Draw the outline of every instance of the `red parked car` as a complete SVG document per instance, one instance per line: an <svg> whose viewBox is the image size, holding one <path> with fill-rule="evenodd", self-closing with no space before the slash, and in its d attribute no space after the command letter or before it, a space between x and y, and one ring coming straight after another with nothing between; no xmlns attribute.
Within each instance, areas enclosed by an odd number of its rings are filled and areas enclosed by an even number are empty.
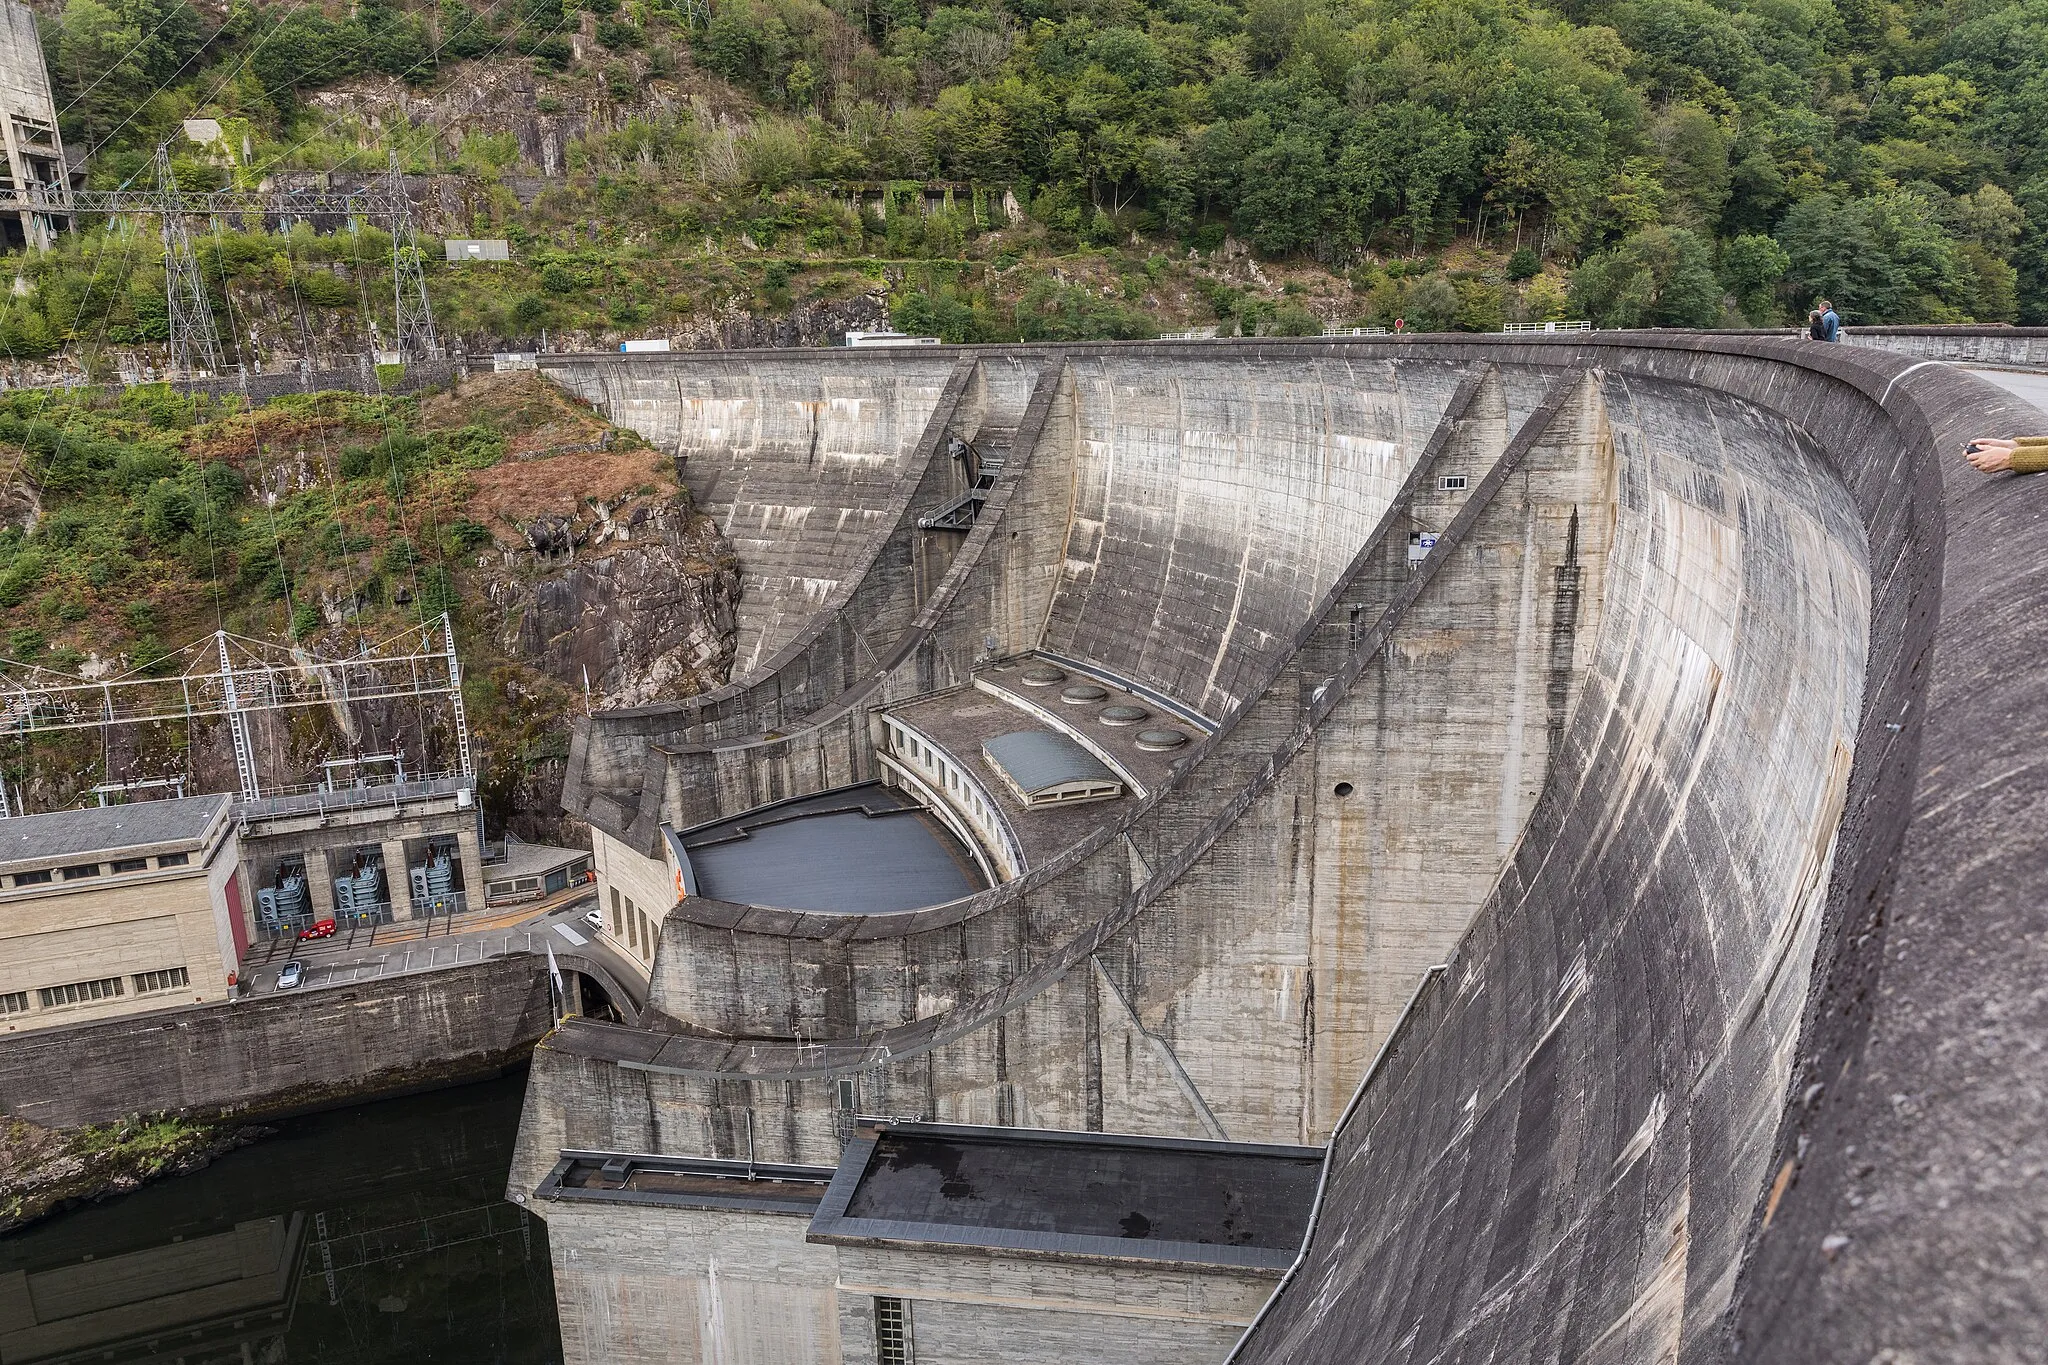
<svg viewBox="0 0 2048 1365"><path fill-rule="evenodd" d="M299 941L317 940L332 937L336 931L336 920L329 918L317 921L297 935Z"/></svg>

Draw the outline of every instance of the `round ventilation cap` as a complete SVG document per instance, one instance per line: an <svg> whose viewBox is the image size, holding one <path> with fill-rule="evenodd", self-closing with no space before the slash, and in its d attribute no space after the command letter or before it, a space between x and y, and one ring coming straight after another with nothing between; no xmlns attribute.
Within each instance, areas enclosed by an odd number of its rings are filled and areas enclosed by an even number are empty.
<svg viewBox="0 0 2048 1365"><path fill-rule="evenodd" d="M1021 676L1022 683L1031 686L1050 686L1064 681L1067 675L1060 669L1047 666L1033 666L1025 669Z"/></svg>
<svg viewBox="0 0 2048 1365"><path fill-rule="evenodd" d="M1103 709L1098 718L1103 724L1111 726L1126 726L1135 724L1148 718L1150 714L1145 708L1129 705L1114 705Z"/></svg>
<svg viewBox="0 0 2048 1365"><path fill-rule="evenodd" d="M1080 683L1063 688L1060 695L1063 702L1076 705L1103 701L1109 696L1108 692L1103 688L1094 684Z"/></svg>
<svg viewBox="0 0 2048 1365"><path fill-rule="evenodd" d="M1138 747L1145 750L1154 751L1170 750L1183 746L1187 741L1187 735L1181 731L1169 729L1154 729L1139 732L1136 738Z"/></svg>

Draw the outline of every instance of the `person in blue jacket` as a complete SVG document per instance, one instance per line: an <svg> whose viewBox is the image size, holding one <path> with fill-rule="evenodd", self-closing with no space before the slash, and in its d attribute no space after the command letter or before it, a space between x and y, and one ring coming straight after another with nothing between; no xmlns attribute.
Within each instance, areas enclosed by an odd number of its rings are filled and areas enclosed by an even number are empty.
<svg viewBox="0 0 2048 1365"><path fill-rule="evenodd" d="M1819 339L1828 342L1836 342L1840 341L1841 320L1830 301L1822 299L1817 302L1820 313L1819 326L1820 334Z"/></svg>

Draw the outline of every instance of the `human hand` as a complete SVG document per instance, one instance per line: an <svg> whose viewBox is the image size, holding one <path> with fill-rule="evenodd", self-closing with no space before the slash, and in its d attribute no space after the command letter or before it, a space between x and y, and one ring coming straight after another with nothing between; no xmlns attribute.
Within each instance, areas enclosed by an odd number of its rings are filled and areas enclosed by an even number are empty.
<svg viewBox="0 0 2048 1365"><path fill-rule="evenodd" d="M2016 445L2014 441L2004 438L1980 437L1972 440L1965 446L1964 456L1979 472L1999 472L2010 468Z"/></svg>

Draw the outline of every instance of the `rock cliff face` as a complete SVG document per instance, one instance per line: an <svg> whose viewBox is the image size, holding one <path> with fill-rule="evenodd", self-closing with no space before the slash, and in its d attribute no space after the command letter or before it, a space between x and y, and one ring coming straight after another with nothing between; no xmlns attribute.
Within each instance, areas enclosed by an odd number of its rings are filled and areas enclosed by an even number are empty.
<svg viewBox="0 0 2048 1365"><path fill-rule="evenodd" d="M702 350L773 347L817 347L841 344L848 330L887 330L891 324L885 295L866 294L843 300L816 300L800 302L784 315L761 315L736 306L688 323L678 329L671 345L677 349Z"/></svg>
<svg viewBox="0 0 2048 1365"><path fill-rule="evenodd" d="M634 499L628 507L598 507L594 525L551 516L528 527L534 557L561 566L538 578L501 580L489 592L500 614L499 645L508 655L574 688L588 687L594 699L606 705L625 706L689 696L724 684L734 657L740 576L731 548L710 519L696 513L686 492L658 502Z"/></svg>

